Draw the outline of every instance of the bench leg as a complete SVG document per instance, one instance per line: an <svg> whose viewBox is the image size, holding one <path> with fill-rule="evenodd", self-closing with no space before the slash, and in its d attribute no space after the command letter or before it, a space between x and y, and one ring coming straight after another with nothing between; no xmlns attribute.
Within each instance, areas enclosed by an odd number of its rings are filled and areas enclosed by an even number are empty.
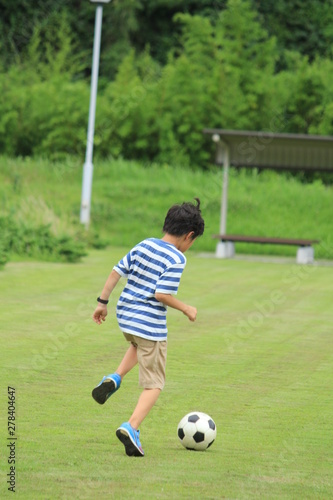
<svg viewBox="0 0 333 500"><path fill-rule="evenodd" d="M314 251L313 247L309 246L305 246L303 247L299 247L297 251L297 255L296 260L297 264L312 264L314 261Z"/></svg>
<svg viewBox="0 0 333 500"><path fill-rule="evenodd" d="M230 258L234 256L235 254L235 246L233 242L225 242L220 241L217 245L216 250L216 257L219 258Z"/></svg>

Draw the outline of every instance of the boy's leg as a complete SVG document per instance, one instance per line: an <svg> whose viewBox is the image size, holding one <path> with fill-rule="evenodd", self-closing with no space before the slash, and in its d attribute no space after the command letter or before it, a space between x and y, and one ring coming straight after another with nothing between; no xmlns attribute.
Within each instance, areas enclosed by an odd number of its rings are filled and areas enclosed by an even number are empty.
<svg viewBox="0 0 333 500"><path fill-rule="evenodd" d="M138 428L142 421L147 415L158 399L161 389L144 389L140 396L136 407L129 421L124 423L117 429L116 434L118 438L123 444L125 447L126 454L129 456L144 457L144 452L140 440L140 432Z"/></svg>
<svg viewBox="0 0 333 500"><path fill-rule="evenodd" d="M161 390L159 389L144 389L139 398L138 402L134 411L132 415L129 420L129 422L133 428L137 430L144 419L148 414L155 404L160 394Z"/></svg>
<svg viewBox="0 0 333 500"><path fill-rule="evenodd" d="M164 385L165 379L165 370L167 346L166 342L154 342L143 339L138 339L139 383L144 389L141 394L134 410L129 420L130 425L135 429L138 429L142 421L143 421L155 404Z"/></svg>
<svg viewBox="0 0 333 500"><path fill-rule="evenodd" d="M104 404L111 395L119 389L122 379L137 363L137 347L130 343L130 346L126 352L121 363L115 373L109 375L104 377L98 386L94 388L92 392L92 396L98 404Z"/></svg>
<svg viewBox="0 0 333 500"><path fill-rule="evenodd" d="M126 454L129 456L145 456L139 439L140 431L137 429L155 404L164 386L165 378L166 347L166 341L157 342L148 340L143 338L136 338L134 342L137 346L137 355L139 366L139 384L144 387L136 406L128 422L125 422L117 429L116 434L125 447Z"/></svg>
<svg viewBox="0 0 333 500"><path fill-rule="evenodd" d="M136 365L138 361L137 356L137 347L135 346L131 343L122 360L119 366L116 371L120 376L122 378Z"/></svg>

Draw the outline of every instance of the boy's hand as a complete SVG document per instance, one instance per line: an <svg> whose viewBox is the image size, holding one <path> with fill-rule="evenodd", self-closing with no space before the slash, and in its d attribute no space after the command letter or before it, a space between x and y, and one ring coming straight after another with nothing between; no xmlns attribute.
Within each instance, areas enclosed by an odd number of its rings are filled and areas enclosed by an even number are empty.
<svg viewBox="0 0 333 500"><path fill-rule="evenodd" d="M93 319L97 324L101 324L103 320L103 322L104 322L108 313L107 310L107 306L102 304L99 304L96 308L93 314Z"/></svg>
<svg viewBox="0 0 333 500"><path fill-rule="evenodd" d="M175 309L179 310L188 317L190 321L194 322L196 319L197 314L197 310L196 308L186 304L177 299L172 295L171 294L155 293L155 297L157 301L162 303L167 306L169 306Z"/></svg>
<svg viewBox="0 0 333 500"><path fill-rule="evenodd" d="M188 305L185 310L184 313L189 319L190 321L194 322L196 319L197 313L197 309L194 307Z"/></svg>

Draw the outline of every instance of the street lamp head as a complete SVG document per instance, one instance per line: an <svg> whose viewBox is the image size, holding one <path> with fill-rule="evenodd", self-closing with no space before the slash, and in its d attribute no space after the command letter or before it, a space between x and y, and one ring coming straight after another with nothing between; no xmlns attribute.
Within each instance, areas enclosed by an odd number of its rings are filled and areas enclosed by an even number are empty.
<svg viewBox="0 0 333 500"><path fill-rule="evenodd" d="M111 0L90 0L91 3L96 4L106 4L111 2Z"/></svg>

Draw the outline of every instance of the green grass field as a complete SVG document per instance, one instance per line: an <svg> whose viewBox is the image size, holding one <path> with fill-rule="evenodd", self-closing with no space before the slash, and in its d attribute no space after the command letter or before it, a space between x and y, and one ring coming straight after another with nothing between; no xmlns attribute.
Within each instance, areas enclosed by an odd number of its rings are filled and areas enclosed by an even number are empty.
<svg viewBox="0 0 333 500"><path fill-rule="evenodd" d="M8 472L7 385L16 389L16 491L20 499L110 499L163 499L328 499L333 497L332 472L332 390L333 268L204 258L190 250L178 297L198 307L198 321L192 325L181 313L172 310L168 312L169 335L166 386L156 406L141 426L142 442L146 455L143 459L127 457L115 434L117 426L128 418L140 393L136 368L124 379L121 389L103 406L97 405L91 397L91 390L104 374L114 370L126 349L126 344L117 326L114 311L121 284L113 297L106 323L97 327L90 318L99 293L111 268L127 249L113 248L106 251L93 251L79 264L10 262L0 275L1 311L1 499L9 496L5 479ZM207 452L189 452L178 441L176 430L180 419L191 410L204 411L213 417L217 425L217 440Z"/></svg>

